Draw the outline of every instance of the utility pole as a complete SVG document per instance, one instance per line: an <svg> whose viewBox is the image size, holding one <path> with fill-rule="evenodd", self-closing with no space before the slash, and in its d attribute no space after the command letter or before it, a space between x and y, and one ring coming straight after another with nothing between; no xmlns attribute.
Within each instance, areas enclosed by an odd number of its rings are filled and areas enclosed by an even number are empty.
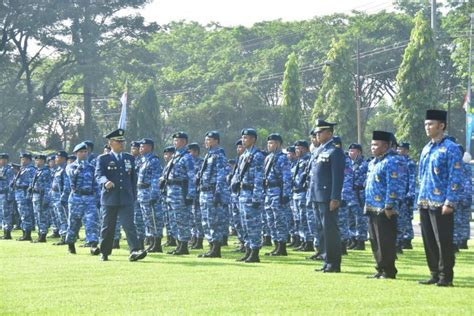
<svg viewBox="0 0 474 316"><path fill-rule="evenodd" d="M431 27L434 34L436 31L436 6L437 8L436 0L431 0Z"/></svg>
<svg viewBox="0 0 474 316"><path fill-rule="evenodd" d="M361 97L360 76L359 70L360 52L360 41L361 40L357 39L357 49L356 70L356 111L357 133L357 140L360 145L362 142L362 137L361 116Z"/></svg>
<svg viewBox="0 0 474 316"><path fill-rule="evenodd" d="M474 21L474 13L471 13L470 18L470 35L469 33L470 39L469 53L468 70L468 87L466 99L466 151L471 154L472 127L472 121L473 117L471 108L472 108L471 104L472 92L472 57L473 43Z"/></svg>

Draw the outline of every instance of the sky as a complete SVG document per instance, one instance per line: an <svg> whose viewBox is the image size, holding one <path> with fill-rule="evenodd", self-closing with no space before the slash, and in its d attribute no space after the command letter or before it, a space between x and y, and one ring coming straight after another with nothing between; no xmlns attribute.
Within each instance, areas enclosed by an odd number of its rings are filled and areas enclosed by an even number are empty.
<svg viewBox="0 0 474 316"><path fill-rule="evenodd" d="M148 22L156 22L159 24L166 24L172 21L178 21L182 20L195 21L204 25L210 22L218 22L224 26L235 26L239 25L250 26L257 22L279 19L286 21L305 20L313 18L315 16L321 16L336 13L349 13L353 10L363 11L369 13L374 13L385 9L389 11L394 9L392 0L154 0L143 9L140 12Z"/></svg>

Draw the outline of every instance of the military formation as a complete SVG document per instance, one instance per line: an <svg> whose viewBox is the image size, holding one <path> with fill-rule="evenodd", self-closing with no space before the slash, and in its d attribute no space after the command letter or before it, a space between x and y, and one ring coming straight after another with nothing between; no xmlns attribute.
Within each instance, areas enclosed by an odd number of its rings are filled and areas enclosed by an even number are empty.
<svg viewBox="0 0 474 316"><path fill-rule="evenodd" d="M204 157L200 156L201 149L199 143L188 143L188 134L182 131L173 134L173 146L165 146L162 157L156 155L153 139L145 138L131 142L128 153L125 147L125 130L118 129L105 136L109 140L100 156L93 154L94 143L85 140L74 147L73 156L62 150L51 156L20 153L20 164L10 163L8 154L0 154L0 216L5 240L12 239L11 230L21 228L22 236L17 240L44 243L49 237L60 238L53 245L67 245L69 253L75 254L80 228L84 226L84 247L90 247L90 255L100 255L101 260L108 261L113 249L120 248L121 230L125 231L131 261L142 260L149 253L162 253L165 246L169 255L188 255L190 249L204 249L203 241L207 240L209 247L197 256L201 258L219 258L231 235L236 236L239 243L235 251L243 254L237 261L249 263L260 262L262 246L274 247L263 256L288 256L289 250L313 253L306 259L323 262L316 271L336 273L341 271L341 257L351 250L364 250L369 239L376 264L376 273L368 277L379 279L397 278L396 259L404 250L411 249L414 236L412 223L414 209L419 210L424 246L431 278L419 283L452 286L455 252L466 248L470 235L471 198L472 192L470 159L455 139L445 135L447 112L430 109L426 114L425 131L430 140L423 150L418 164L409 157L410 143L398 142L392 132L373 131L369 157L365 158L362 145L354 143L344 146L342 139L335 135L337 124L318 119L308 138L295 141L293 145L283 148L285 142L279 133L271 133L266 139L268 147L264 150L257 148L257 131L252 128L244 128L235 144L236 157L229 159L220 144L221 136L218 131L208 131L201 140L206 150ZM32 231L39 236L33 241Z"/></svg>

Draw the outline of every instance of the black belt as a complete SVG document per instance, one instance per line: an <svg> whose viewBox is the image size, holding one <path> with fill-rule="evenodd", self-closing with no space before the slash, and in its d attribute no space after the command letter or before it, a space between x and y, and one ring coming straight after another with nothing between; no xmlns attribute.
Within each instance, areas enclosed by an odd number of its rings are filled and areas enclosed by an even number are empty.
<svg viewBox="0 0 474 316"><path fill-rule="evenodd" d="M94 192L93 191L85 190L77 189L79 190L73 190L73 192L74 194L87 196L90 195L94 195Z"/></svg>
<svg viewBox="0 0 474 316"><path fill-rule="evenodd" d="M150 187L151 185L147 183L138 183L137 186L138 189L146 189Z"/></svg>
<svg viewBox="0 0 474 316"><path fill-rule="evenodd" d="M209 184L211 185L202 186L200 187L200 191L203 192L215 191L216 187L216 185L214 184Z"/></svg>
<svg viewBox="0 0 474 316"><path fill-rule="evenodd" d="M39 189L32 189L32 193L36 193L40 194L44 192L43 190Z"/></svg>
<svg viewBox="0 0 474 316"><path fill-rule="evenodd" d="M247 191L253 190L254 186L253 184L246 184L242 183L241 186L241 190L249 190Z"/></svg>
<svg viewBox="0 0 474 316"><path fill-rule="evenodd" d="M272 181L272 182L265 180L264 182L264 186L267 188L272 188L279 187L283 184L282 183L281 181Z"/></svg>
<svg viewBox="0 0 474 316"><path fill-rule="evenodd" d="M176 179L168 179L166 182L167 185L183 185L188 182L186 180Z"/></svg>
<svg viewBox="0 0 474 316"><path fill-rule="evenodd" d="M293 189L293 193L299 193L306 192L306 190L301 188L302 189Z"/></svg>
<svg viewBox="0 0 474 316"><path fill-rule="evenodd" d="M24 190L28 189L28 186L15 186L15 189L20 189Z"/></svg>

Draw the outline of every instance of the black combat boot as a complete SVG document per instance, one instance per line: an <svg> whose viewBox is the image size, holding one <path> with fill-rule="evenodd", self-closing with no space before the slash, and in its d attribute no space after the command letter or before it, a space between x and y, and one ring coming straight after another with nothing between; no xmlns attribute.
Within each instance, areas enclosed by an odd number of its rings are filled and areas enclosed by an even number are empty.
<svg viewBox="0 0 474 316"><path fill-rule="evenodd" d="M152 239L152 244L148 247L147 252L152 253L162 253L163 251L161 245L161 238L159 237L155 237L153 238Z"/></svg>
<svg viewBox="0 0 474 316"><path fill-rule="evenodd" d="M355 248L357 245L357 241L355 237L352 237L347 245L347 249L351 250Z"/></svg>
<svg viewBox="0 0 474 316"><path fill-rule="evenodd" d="M403 241L403 249L413 249L412 243L410 239L407 239Z"/></svg>
<svg viewBox="0 0 474 316"><path fill-rule="evenodd" d="M23 236L18 239L18 241L31 241L32 239L31 235L31 231L23 231Z"/></svg>
<svg viewBox="0 0 474 316"><path fill-rule="evenodd" d="M193 248L197 242L197 237L194 236L193 235L188 243L189 246L192 250Z"/></svg>
<svg viewBox="0 0 474 316"><path fill-rule="evenodd" d="M222 244L221 246L228 246L228 237L229 236L225 235L224 234Z"/></svg>
<svg viewBox="0 0 474 316"><path fill-rule="evenodd" d="M280 247L280 243L278 241L274 241L274 248L271 252L265 253L265 256L270 256L277 252Z"/></svg>
<svg viewBox="0 0 474 316"><path fill-rule="evenodd" d="M272 246L272 243L271 236L264 236L263 246Z"/></svg>
<svg viewBox="0 0 474 316"><path fill-rule="evenodd" d="M239 246L234 250L232 250L232 252L241 253L245 253L245 247L244 242L240 241Z"/></svg>
<svg viewBox="0 0 474 316"><path fill-rule="evenodd" d="M346 255L348 254L347 250L346 241L341 241L341 255Z"/></svg>
<svg viewBox="0 0 474 316"><path fill-rule="evenodd" d="M287 247L299 247L300 243L301 243L300 241L300 237L297 235L293 235L292 238L291 243L287 245L289 246Z"/></svg>
<svg viewBox="0 0 474 316"><path fill-rule="evenodd" d="M112 249L120 249L120 240L118 239L114 239Z"/></svg>
<svg viewBox="0 0 474 316"><path fill-rule="evenodd" d="M307 247L307 243L309 242L304 241L306 242L302 242L299 246L300 247L293 248L293 251L305 251L303 250Z"/></svg>
<svg viewBox="0 0 474 316"><path fill-rule="evenodd" d="M396 247L396 253L399 254L403 254L403 251L402 246L399 242Z"/></svg>
<svg viewBox="0 0 474 316"><path fill-rule="evenodd" d="M56 230L54 231L53 231L51 235L50 234L49 238L59 238L61 237L59 233L60 232Z"/></svg>
<svg viewBox="0 0 474 316"><path fill-rule="evenodd" d="M181 246L181 242L179 241L177 241L177 244L175 249L167 252L167 254L174 254L179 250Z"/></svg>
<svg viewBox="0 0 474 316"><path fill-rule="evenodd" d="M188 246L188 242L186 241L179 241L180 245L180 247L172 254L175 255L185 255L189 254Z"/></svg>
<svg viewBox="0 0 474 316"><path fill-rule="evenodd" d="M311 252L315 250L314 247L313 242L306 242L304 248L303 247L302 251L307 252Z"/></svg>
<svg viewBox="0 0 474 316"><path fill-rule="evenodd" d="M259 248L255 248L257 249L252 249L250 255L245 261L247 263L256 263L260 262L259 255Z"/></svg>
<svg viewBox="0 0 474 316"><path fill-rule="evenodd" d="M90 254L94 256L96 256L100 254L100 250L98 246L98 243L96 242L91 242Z"/></svg>
<svg viewBox="0 0 474 316"><path fill-rule="evenodd" d="M213 250L214 246L214 242L209 242L209 248L208 252L199 254L198 257L200 258L207 257Z"/></svg>
<svg viewBox="0 0 474 316"><path fill-rule="evenodd" d="M193 249L203 249L203 238L201 237L197 237L199 238L195 238L195 242L194 245L190 248Z"/></svg>
<svg viewBox="0 0 474 316"><path fill-rule="evenodd" d="M0 236L0 239L5 240L10 240L12 239L11 232L10 230L4 230L4 234L1 238Z"/></svg>
<svg viewBox="0 0 474 316"><path fill-rule="evenodd" d="M38 239L37 239L32 242L37 243L45 243L46 241L46 234L40 233L39 232Z"/></svg>
<svg viewBox="0 0 474 316"><path fill-rule="evenodd" d="M360 251L365 250L365 241L361 240L358 240L356 246L351 249L356 250Z"/></svg>
<svg viewBox="0 0 474 316"><path fill-rule="evenodd" d="M221 256L221 243L217 241L215 241L214 243L213 241L213 246L210 252L207 253L202 256L202 257L209 258L220 258Z"/></svg>
<svg viewBox="0 0 474 316"><path fill-rule="evenodd" d="M162 246L167 247L176 247L177 245L176 241L173 236L169 235L167 237L167 242Z"/></svg>
<svg viewBox="0 0 474 316"><path fill-rule="evenodd" d="M287 256L286 243L285 241L281 241L280 243L279 241L279 246L276 252L272 253L271 256Z"/></svg>
<svg viewBox="0 0 474 316"><path fill-rule="evenodd" d="M65 240L65 236L62 236L60 241L59 241L55 243L52 244L56 246L66 245Z"/></svg>
<svg viewBox="0 0 474 316"><path fill-rule="evenodd" d="M244 256L239 259L235 260L237 261L244 262L250 257L252 251L250 247L246 247L245 249L245 253Z"/></svg>
<svg viewBox="0 0 474 316"><path fill-rule="evenodd" d="M76 254L76 250L75 245L74 243L70 243L69 245L68 243L68 252L71 254Z"/></svg>
<svg viewBox="0 0 474 316"><path fill-rule="evenodd" d="M463 240L460 245L459 249L468 249L468 240ZM411 244L411 241L410 242Z"/></svg>

